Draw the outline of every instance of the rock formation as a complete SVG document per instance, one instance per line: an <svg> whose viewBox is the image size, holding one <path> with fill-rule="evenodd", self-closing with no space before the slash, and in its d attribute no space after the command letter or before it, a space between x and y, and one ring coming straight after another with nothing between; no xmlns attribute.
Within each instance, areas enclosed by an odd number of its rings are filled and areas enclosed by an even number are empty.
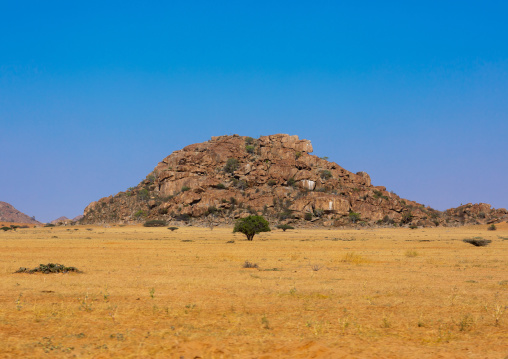
<svg viewBox="0 0 508 359"><path fill-rule="evenodd" d="M21 212L14 208L11 204L4 202L0 202L0 222L26 223L29 224L41 224L34 218L29 216Z"/></svg>
<svg viewBox="0 0 508 359"><path fill-rule="evenodd" d="M129 222L151 219L182 220L198 223L231 223L234 219L246 216L251 213L262 214L273 221L328 226L360 225L408 225L429 226L470 223L483 223L508 216L507 210L493 210L482 205L475 205L464 209L467 215L437 211L416 202L404 199L382 186L372 186L370 176L366 172L351 173L337 164L310 154L313 150L310 141L284 134L277 134L256 139L236 135L215 137L204 143L190 145L166 157L138 186L92 203L86 208L81 223Z"/></svg>

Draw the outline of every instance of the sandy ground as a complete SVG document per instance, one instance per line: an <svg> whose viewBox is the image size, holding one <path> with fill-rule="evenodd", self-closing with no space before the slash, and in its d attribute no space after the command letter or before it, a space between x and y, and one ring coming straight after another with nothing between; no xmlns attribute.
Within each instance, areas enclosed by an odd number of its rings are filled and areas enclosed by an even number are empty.
<svg viewBox="0 0 508 359"><path fill-rule="evenodd" d="M132 226L107 228L88 226L20 229L0 234L0 358L60 357L65 358L434 358L508 358L508 224L504 223L495 231L487 231L487 226L427 229L311 230L274 231L258 235L249 243L242 234L233 234L231 228L210 229L185 227L173 232L163 228L148 228ZM13 274L20 267L32 267L53 262L80 268L83 274ZM477 236L493 240L488 247L475 247L462 241ZM245 261L257 264L257 268L244 268Z"/></svg>

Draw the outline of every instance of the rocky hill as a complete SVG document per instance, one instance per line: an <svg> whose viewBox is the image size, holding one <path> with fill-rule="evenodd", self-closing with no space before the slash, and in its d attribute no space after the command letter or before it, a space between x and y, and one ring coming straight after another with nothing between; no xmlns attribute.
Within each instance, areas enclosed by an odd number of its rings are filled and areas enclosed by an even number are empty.
<svg viewBox="0 0 508 359"><path fill-rule="evenodd" d="M256 213L264 215L275 223L298 223L302 225L342 226L357 225L407 225L430 226L496 222L508 217L508 213L505 209L495 210L484 204L463 206L456 209L441 212L413 201L402 198L382 186L372 186L370 176L364 172L353 173L328 160L312 155L313 150L310 140L301 140L296 136L278 134L255 139L236 135L215 137L204 143L190 145L169 155L137 186L90 204L85 210L81 223L132 222L150 219L178 220L199 224L232 223L235 219Z"/></svg>
<svg viewBox="0 0 508 359"><path fill-rule="evenodd" d="M11 204L4 202L0 202L0 222L26 223L29 224L38 224L40 223L33 218L34 217L30 217L14 208Z"/></svg>

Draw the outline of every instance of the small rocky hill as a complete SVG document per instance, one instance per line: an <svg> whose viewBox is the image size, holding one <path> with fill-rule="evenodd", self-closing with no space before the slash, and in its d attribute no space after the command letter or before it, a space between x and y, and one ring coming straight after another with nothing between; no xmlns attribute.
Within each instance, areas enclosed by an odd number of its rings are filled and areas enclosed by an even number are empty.
<svg viewBox="0 0 508 359"><path fill-rule="evenodd" d="M364 172L353 173L326 159L311 155L313 149L310 141L284 134L278 134L255 139L238 135L214 137L207 142L190 145L169 155L137 186L90 204L85 210L81 223L136 222L152 219L177 220L200 224L232 223L235 219L252 214L261 214L278 223L297 223L301 225L341 226L358 225L414 225L423 226L456 225L468 223L486 223L490 221L499 221L508 215L506 209L496 210L485 204L468 205L442 212L407 199L403 199L383 186L372 186L370 176Z"/></svg>
<svg viewBox="0 0 508 359"><path fill-rule="evenodd" d="M58 224L63 223L67 221L70 221L67 217L63 216L60 217L50 222L52 224L56 224L54 225Z"/></svg>
<svg viewBox="0 0 508 359"><path fill-rule="evenodd" d="M0 222L26 223L29 224L37 224L41 223L37 221L32 217L30 217L14 208L11 204L4 202L0 202Z"/></svg>

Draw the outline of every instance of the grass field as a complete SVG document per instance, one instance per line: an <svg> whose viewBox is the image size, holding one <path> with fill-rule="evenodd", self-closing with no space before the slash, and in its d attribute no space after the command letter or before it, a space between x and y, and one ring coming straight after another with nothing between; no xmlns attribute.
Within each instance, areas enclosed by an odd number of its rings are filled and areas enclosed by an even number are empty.
<svg viewBox="0 0 508 359"><path fill-rule="evenodd" d="M130 226L109 228L90 226L21 229L0 233L0 358L58 357L99 358L351 358L508 358L508 224L504 223L495 231L487 231L487 226L425 229L311 230L274 231L258 235L249 243L242 234L233 234L231 228L201 228L183 227L174 232L161 228ZM33 268L41 264L58 263L79 268L83 273L51 274L14 274L19 267ZM477 236L493 240L488 247L475 247L462 241ZM243 268L245 261L257 264L258 268Z"/></svg>

